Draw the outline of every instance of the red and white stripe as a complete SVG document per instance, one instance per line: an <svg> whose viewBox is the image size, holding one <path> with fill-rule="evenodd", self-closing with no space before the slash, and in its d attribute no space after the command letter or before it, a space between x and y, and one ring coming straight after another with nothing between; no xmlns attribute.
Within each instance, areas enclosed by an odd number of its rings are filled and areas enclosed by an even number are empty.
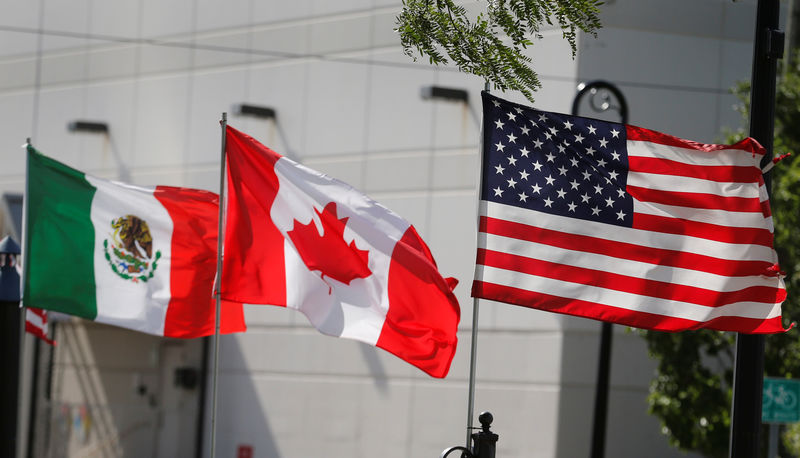
<svg viewBox="0 0 800 458"><path fill-rule="evenodd" d="M29 307L25 307L25 328L26 332L32 334L32 335L41 339L51 345L55 345L55 341L49 338L48 335L47 312L41 309Z"/></svg>
<svg viewBox="0 0 800 458"><path fill-rule="evenodd" d="M547 214L485 201L481 202L477 263L473 296L644 328L671 331L704 328L752 333L782 332L780 303L787 297L783 281L776 273L777 256L773 248L772 220L759 162L764 150L750 139L731 146L698 144L640 128L627 127L629 170L626 192L634 198L633 228L629 228Z"/></svg>

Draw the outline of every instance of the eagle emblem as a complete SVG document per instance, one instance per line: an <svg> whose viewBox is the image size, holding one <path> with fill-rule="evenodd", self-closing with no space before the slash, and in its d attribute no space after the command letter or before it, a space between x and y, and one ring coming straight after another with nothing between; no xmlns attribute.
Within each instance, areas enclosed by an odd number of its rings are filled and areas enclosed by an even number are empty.
<svg viewBox="0 0 800 458"><path fill-rule="evenodd" d="M161 256L160 250L153 253L153 242L152 235L146 221L136 215L126 215L112 220L110 224L112 231L109 235L111 242L107 238L104 242L105 257L114 272L123 279L133 281L134 283L145 282L152 278L157 267L157 262Z"/></svg>

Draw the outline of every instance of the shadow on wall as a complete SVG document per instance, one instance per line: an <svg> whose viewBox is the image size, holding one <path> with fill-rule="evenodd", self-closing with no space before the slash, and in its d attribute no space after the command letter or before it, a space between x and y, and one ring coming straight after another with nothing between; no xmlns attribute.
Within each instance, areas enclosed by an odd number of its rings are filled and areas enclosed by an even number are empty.
<svg viewBox="0 0 800 458"><path fill-rule="evenodd" d="M378 355L379 350L377 347L363 343L359 343L359 347L375 386L378 392L385 395L388 394L388 384L386 371Z"/></svg>
<svg viewBox="0 0 800 458"><path fill-rule="evenodd" d="M253 375L247 368L241 345L237 336L223 335L220 339L220 349L219 372L217 384L216 445L216 456L225 457L250 456L254 457L275 458L281 457L268 417L269 413L263 408L262 399L254 382ZM211 444L212 388L213 350L208 353L210 358L205 413L203 457L210 457ZM213 349L213 337L210 343Z"/></svg>
<svg viewBox="0 0 800 458"><path fill-rule="evenodd" d="M599 342L600 323L597 323L597 333L585 331L571 332L566 328L562 338L561 379L562 383L558 406L558 416L556 456L561 457L576 456L590 456L592 437L594 398ZM565 321L570 320L580 320L580 318L566 317Z"/></svg>
<svg viewBox="0 0 800 458"><path fill-rule="evenodd" d="M74 319L59 323L54 367L50 433L51 456L92 456L115 457L131 455L152 455L153 448L147 446L155 441L156 409L140 399L134 381L137 373L142 380L150 382L155 378L156 370L145 355L152 348L157 348L157 338L148 335L132 333Z"/></svg>
<svg viewBox="0 0 800 458"><path fill-rule="evenodd" d="M199 388L177 384L175 376L178 367L200 367L200 339L185 340L162 338L115 327L75 319L58 322L52 380L52 399L48 405L50 423L35 433L36 442L48 443L47 457L100 457L145 456L157 458L195 455Z"/></svg>
<svg viewBox="0 0 800 458"><path fill-rule="evenodd" d="M606 419L604 456L609 457L645 456L694 458L699 456L670 447L665 436L661 434L659 420L648 414L648 386L655 369L655 362L649 359L644 341L633 332L626 332L625 326L613 325L613 330L608 401ZM578 329L566 329L563 337L562 368L562 390L559 401L557 457L592 456L592 440L594 421L594 407L600 344L600 323L579 323Z"/></svg>
<svg viewBox="0 0 800 458"><path fill-rule="evenodd" d="M36 441L48 444L43 457L100 457L145 456L160 458L180 456L196 456L199 387L180 387L175 376L176 369L188 367L201 368L202 341L198 339L187 340L162 338L78 319L58 322L52 384L52 401L42 403L41 413L49 412L49 423L35 433ZM281 414L263 408L265 386L255 373L248 371L241 342L233 336L222 336L216 427L217 456L246 456L249 450L253 456L276 458L282 457L268 416ZM375 390L385 397L389 391L387 375L377 348L359 343L358 348L369 371ZM202 456L210 457L211 419L211 375L209 371L203 429ZM306 400L284 399L286 409L299 408ZM303 428L293 428L296 434L304 435Z"/></svg>

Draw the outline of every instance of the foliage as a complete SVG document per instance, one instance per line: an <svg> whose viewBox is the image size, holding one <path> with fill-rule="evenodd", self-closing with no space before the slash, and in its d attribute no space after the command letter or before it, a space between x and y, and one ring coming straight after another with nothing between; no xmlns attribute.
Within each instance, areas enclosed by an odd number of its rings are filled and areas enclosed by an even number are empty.
<svg viewBox="0 0 800 458"><path fill-rule="evenodd" d="M594 35L601 25L598 17L600 0L487 0L487 9L472 20L468 17L467 9L453 0L403 0L403 9L396 19L397 27L405 54L413 58L428 56L431 65L449 64L448 56L461 71L479 76L501 90L518 90L533 102L532 94L541 86L537 74L528 66L532 61L523 51L532 44L530 36L541 38L541 27L557 25L562 31L563 37L569 42L574 58L576 51L576 38L578 30Z"/></svg>
<svg viewBox="0 0 800 458"><path fill-rule="evenodd" d="M649 411L661 420L663 433L667 436L671 445L684 450L696 451L708 457L723 457L727 455L730 421L732 367L734 358L734 334L707 330L680 333L668 333L648 331L640 331L647 341L649 353L658 360L657 374L650 386Z"/></svg>
<svg viewBox="0 0 800 458"><path fill-rule="evenodd" d="M730 423L731 387L735 342L735 334L704 330L674 334L640 331L647 341L649 352L658 362L657 375L651 383L649 396L650 412L661 420L663 430L672 445L684 450L697 451L708 457L727 456ZM775 166L772 173L772 190L771 203L775 228L775 243L782 269L787 272L786 282L789 295L782 308L784 324L788 325L800 319L800 267L800 187L800 160L789 158ZM776 153L800 153L800 77L800 68L794 67L783 75L777 87L774 149ZM771 335L766 338L765 361L765 375L775 377L800 378L800 341L796 329L783 334ZM742 83L733 90L743 103L739 109L746 121L749 111L749 83ZM728 137L727 142L732 143L744 137L746 132L741 129ZM800 446L800 430L791 439ZM791 444L786 440L785 447L790 448Z"/></svg>

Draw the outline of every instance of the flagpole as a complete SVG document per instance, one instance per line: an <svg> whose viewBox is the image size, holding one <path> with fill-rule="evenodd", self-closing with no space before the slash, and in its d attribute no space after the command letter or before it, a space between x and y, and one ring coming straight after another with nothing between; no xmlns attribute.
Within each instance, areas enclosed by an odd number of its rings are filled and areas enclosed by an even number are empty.
<svg viewBox="0 0 800 458"><path fill-rule="evenodd" d="M466 436L466 441L465 445L467 449L471 449L471 436L473 428L475 382L478 328L479 308L479 298L473 298L472 330L471 335L470 363L468 396L468 406ZM481 120L480 134L479 155L481 167L481 171L478 188L479 194L482 187L482 173L484 149L483 128L483 123ZM486 80L484 88L485 92L490 92L490 84ZM480 202L480 194L477 201Z"/></svg>
<svg viewBox="0 0 800 458"><path fill-rule="evenodd" d="M473 298L472 334L471 337L470 364L469 380L468 399L468 413L466 437L466 447L470 450L471 442L471 435L473 427L474 404L475 379L477 344L477 330L479 310L479 302L478 298Z"/></svg>
<svg viewBox="0 0 800 458"><path fill-rule="evenodd" d="M757 5L751 82L750 107L750 129L749 134L765 148L766 152L761 164L762 168L772 159L775 110L777 67L777 60L783 57L783 34L779 29L780 4L778 0L758 0ZM730 435L729 440L729 458L744 458L756 456L760 453L761 428L765 341L764 335L738 333L736 341ZM764 180L768 195L771 195L771 175L766 173Z"/></svg>
<svg viewBox="0 0 800 458"><path fill-rule="evenodd" d="M224 202L225 164L226 142L227 112L223 112L220 123L221 127L221 148L220 179L219 204L218 231L217 264L217 273L215 281L214 294L216 304L215 323L215 332L213 362L211 428L211 458L215 458L216 438L217 391L219 349L220 329L221 299L221 284L222 266Z"/></svg>

